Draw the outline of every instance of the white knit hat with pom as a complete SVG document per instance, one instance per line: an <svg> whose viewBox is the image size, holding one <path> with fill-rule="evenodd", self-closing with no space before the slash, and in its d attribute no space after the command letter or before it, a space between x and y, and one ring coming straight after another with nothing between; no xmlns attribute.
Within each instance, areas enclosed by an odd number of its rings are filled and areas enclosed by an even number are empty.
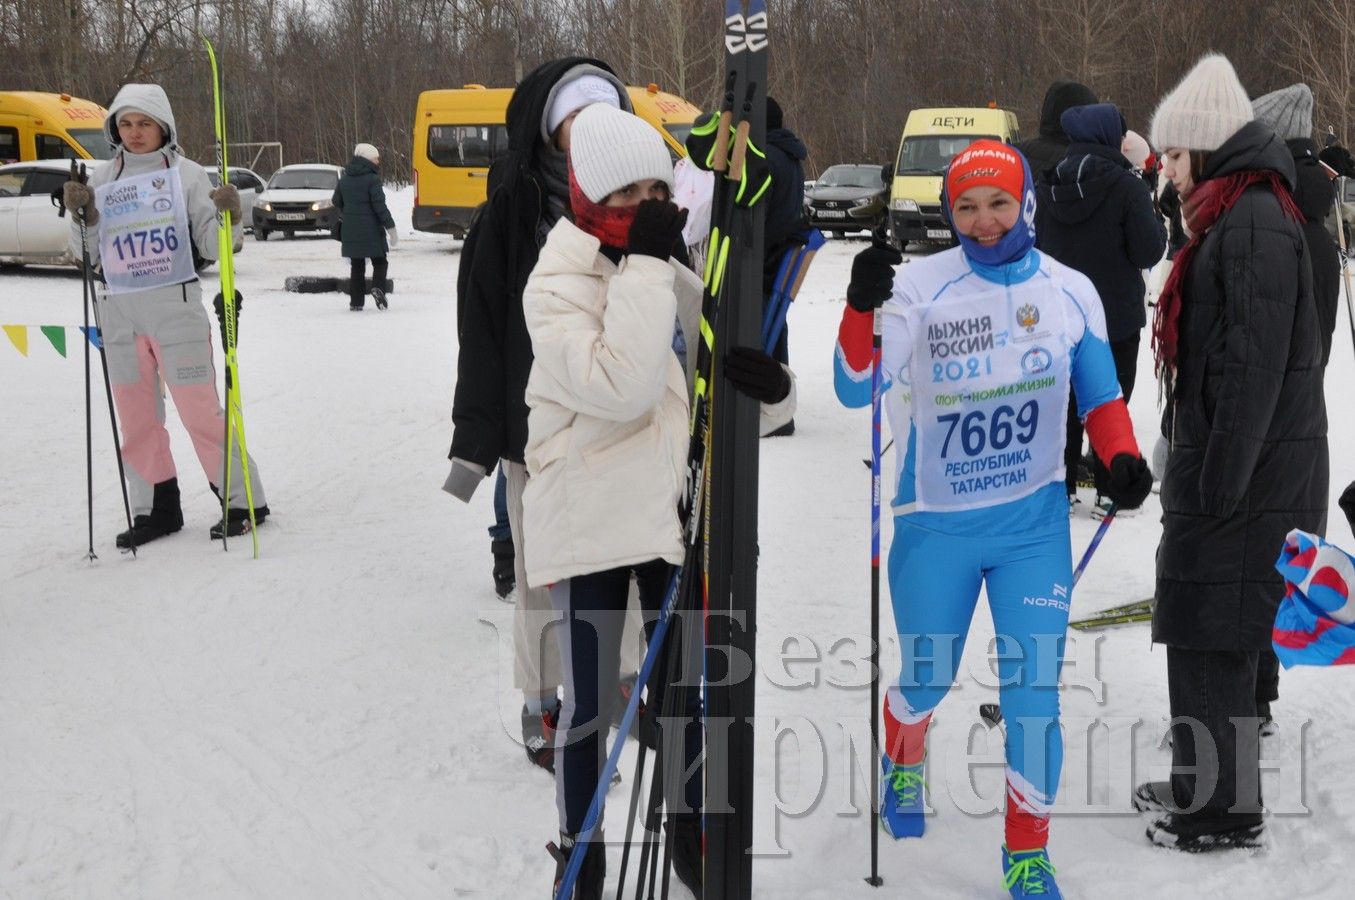
<svg viewBox="0 0 1355 900"><path fill-rule="evenodd" d="M1170 93L1160 103L1153 117L1150 132L1150 145L1163 150L1180 148L1191 150L1212 151L1217 149L1244 125L1254 119L1251 102L1231 63L1222 54L1205 55Z"/></svg>
<svg viewBox="0 0 1355 900"><path fill-rule="evenodd" d="M636 116L606 104L596 103L585 108L575 120L570 133L570 164L579 186L590 201L600 203L611 193L628 185L651 178L663 182L671 193L674 178L671 157L663 139L654 127Z"/></svg>

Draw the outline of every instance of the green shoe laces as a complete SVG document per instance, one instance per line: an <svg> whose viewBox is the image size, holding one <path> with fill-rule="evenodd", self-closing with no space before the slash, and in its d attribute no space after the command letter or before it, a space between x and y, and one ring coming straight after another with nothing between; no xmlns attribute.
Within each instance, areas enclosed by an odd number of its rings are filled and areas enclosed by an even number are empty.
<svg viewBox="0 0 1355 900"><path fill-rule="evenodd" d="M926 784L920 772L920 767L916 768L900 766L894 769L890 776L890 786L899 803L911 805L916 804L919 788L925 789Z"/></svg>
<svg viewBox="0 0 1355 900"><path fill-rule="evenodd" d="M1004 880L1004 887L1009 890L1020 881L1023 893L1030 895L1039 895L1048 893L1048 883L1045 877L1054 875L1056 871L1046 854L1038 853L1019 859L1013 858L1011 864L1007 869Z"/></svg>

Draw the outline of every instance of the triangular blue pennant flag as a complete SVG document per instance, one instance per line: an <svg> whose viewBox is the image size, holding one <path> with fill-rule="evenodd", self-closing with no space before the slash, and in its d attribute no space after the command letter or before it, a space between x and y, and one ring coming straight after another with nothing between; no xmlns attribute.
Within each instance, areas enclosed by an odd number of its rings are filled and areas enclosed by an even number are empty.
<svg viewBox="0 0 1355 900"><path fill-rule="evenodd" d="M91 344L97 349L102 349L101 335L98 328L94 326L78 326L85 335Z"/></svg>

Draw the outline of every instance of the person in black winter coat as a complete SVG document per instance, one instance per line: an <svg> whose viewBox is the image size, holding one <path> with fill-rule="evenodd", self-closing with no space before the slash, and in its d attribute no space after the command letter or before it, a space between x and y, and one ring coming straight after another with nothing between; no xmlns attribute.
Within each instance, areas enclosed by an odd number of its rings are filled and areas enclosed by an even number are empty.
<svg viewBox="0 0 1355 900"><path fill-rule="evenodd" d="M1292 154L1297 176L1294 198L1304 215L1303 229L1311 255L1314 292L1322 324L1323 366L1328 363L1339 307L1341 265L1337 244L1325 227L1325 219L1332 211L1336 193L1336 184L1319 162L1317 144L1312 138L1313 94L1306 84L1298 83L1256 98L1253 105L1257 120L1273 128Z"/></svg>
<svg viewBox="0 0 1355 900"><path fill-rule="evenodd" d="M522 495L527 479L524 457L528 412L524 393L534 357L522 307L522 294L548 232L570 212L567 150L574 117L586 106L599 102L632 111L626 88L602 60L570 57L544 63L525 77L512 94L507 110L508 150L494 161L488 177L489 198L477 213L463 245L457 279L458 369L452 413L454 430L449 457L453 462L444 490L467 502L483 478L499 463L504 471L517 586L515 628L515 686L523 692L522 731L528 758L536 765L554 772L553 726L560 706L556 697L561 680L558 643L553 634L541 634L553 614L548 589L528 587L522 531Z"/></svg>
<svg viewBox="0 0 1355 900"><path fill-rule="evenodd" d="M1324 220L1332 209L1336 191L1335 183L1318 160L1318 148L1312 137L1313 94L1306 84L1298 83L1262 96L1253 101L1253 108L1258 121L1270 126L1285 143L1294 160L1297 182L1293 197L1304 215L1303 230L1310 254L1314 295L1321 325L1322 363L1325 368L1329 358L1338 309L1341 265L1337 245L1326 229ZM1271 717L1270 705L1278 700L1280 662L1271 647L1262 650L1258 665L1257 710L1267 728Z"/></svg>
<svg viewBox="0 0 1355 900"><path fill-rule="evenodd" d="M1060 80L1053 82L1047 90L1043 101L1038 135L1013 144L1026 156L1037 185L1045 182L1048 170L1052 169L1066 154L1070 141L1063 129L1061 118L1064 112L1072 107L1099 103L1097 96L1089 87L1077 82Z"/></svg>
<svg viewBox="0 0 1355 900"><path fill-rule="evenodd" d="M1150 190L1119 150L1127 128L1120 110L1110 103L1068 108L1060 120L1071 142L1066 156L1048 173L1049 181L1037 187L1036 226L1037 248L1089 277L1096 289L1105 312L1108 338L1125 401L1133 394L1141 329L1146 323L1142 270L1153 267L1163 256L1167 233L1153 206ZM1070 402L1065 450L1068 493L1075 495L1077 467L1081 453L1083 430L1075 402ZM1098 459L1095 463L1098 493L1103 493L1109 475Z"/></svg>
<svg viewBox="0 0 1355 900"><path fill-rule="evenodd" d="M798 136L784 126L783 111L775 99L767 96L765 153L773 178L765 220L764 309L765 313L775 275L785 251L798 237L804 226L804 180L803 162L807 156L807 148ZM788 326L782 333L772 353L773 358L784 365L788 365ZM793 423L788 423L777 432L793 433Z"/></svg>
<svg viewBox="0 0 1355 900"><path fill-rule="evenodd" d="M1259 786L1259 725L1255 696L1259 652L1269 647L1277 607L1285 589L1273 561L1291 528L1322 534L1328 501L1328 453L1320 326L1301 214L1291 197L1296 177L1291 153L1270 128L1252 120L1252 106L1227 59L1207 55L1162 102L1153 118L1152 143L1163 150L1163 174L1177 184L1191 241L1181 250L1156 308L1153 326L1154 349L1169 407L1171 451L1162 483L1163 533L1158 552L1153 641L1166 645L1173 746L1172 782L1139 786L1135 805L1164 812L1147 831L1152 842L1184 851L1256 846L1263 825ZM1210 795L1197 797L1197 785L1215 785Z"/></svg>
<svg viewBox="0 0 1355 900"><path fill-rule="evenodd" d="M379 310L387 309L386 282L388 268L387 251L399 242L393 218L387 206L378 169L381 160L377 150L372 144L360 143L354 148L354 155L343 172L332 198L333 205L342 211L341 250L343 256L350 259L350 311L362 311L365 298L365 265L367 258L372 260L372 295Z"/></svg>

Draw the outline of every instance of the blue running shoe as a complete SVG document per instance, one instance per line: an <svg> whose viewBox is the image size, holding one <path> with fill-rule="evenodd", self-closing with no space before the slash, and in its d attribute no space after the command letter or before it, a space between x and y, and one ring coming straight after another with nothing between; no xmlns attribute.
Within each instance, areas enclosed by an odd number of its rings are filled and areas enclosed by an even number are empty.
<svg viewBox="0 0 1355 900"><path fill-rule="evenodd" d="M881 821L886 831L896 839L923 836L925 828L924 809L924 792L926 785L922 775L923 765L907 766L898 766L886 755L882 755L882 774L880 808Z"/></svg>
<svg viewBox="0 0 1355 900"><path fill-rule="evenodd" d="M1034 897L1043 900L1063 900L1054 878L1055 870L1044 848L1010 854L1004 844L1002 851L1002 862L1004 870L1004 885L1015 900Z"/></svg>

